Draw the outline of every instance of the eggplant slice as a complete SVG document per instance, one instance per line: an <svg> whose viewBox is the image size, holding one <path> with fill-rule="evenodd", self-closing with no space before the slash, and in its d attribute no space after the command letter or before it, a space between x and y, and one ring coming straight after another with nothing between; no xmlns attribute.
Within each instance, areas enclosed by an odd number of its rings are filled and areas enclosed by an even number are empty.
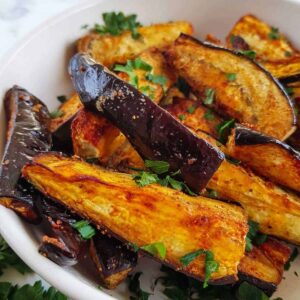
<svg viewBox="0 0 300 300"><path fill-rule="evenodd" d="M48 151L51 149L51 135L48 129L50 120L48 110L44 103L24 89L15 85L6 93L4 101L5 109L7 120L7 130L6 143L2 160L0 167L0 204L12 209L29 222L34 223L38 223L40 218L34 204L34 197L35 191L24 180L20 179L21 171L22 167L28 162L39 152Z"/></svg>
<svg viewBox="0 0 300 300"><path fill-rule="evenodd" d="M177 72L179 76L183 77L196 93L204 100L207 89L214 89L214 98L210 106L223 116L233 118L254 128L259 131L282 140L288 137L294 132L296 121L292 103L282 86L264 69L252 60L241 54L233 51L210 44L204 43L182 33L181 35L170 48L166 51L165 55L169 63ZM227 75L231 73L236 74L236 79L232 81L228 80ZM264 86L264 89L259 89L258 86Z"/></svg>
<svg viewBox="0 0 300 300"><path fill-rule="evenodd" d="M130 249L128 245L119 241L113 237L106 235L98 233L92 240L90 247L90 254L93 261L98 271L100 277L100 281L103 286L109 289L114 289L118 284L124 280L137 264L137 253Z"/></svg>
<svg viewBox="0 0 300 300"><path fill-rule="evenodd" d="M239 265L239 278L241 282L246 281L256 286L261 289L269 296L270 296L275 292L283 277L284 267L288 260L291 254L291 250L286 244L268 236L268 240L259 246L253 246L253 248L250 252L246 252Z"/></svg>
<svg viewBox="0 0 300 300"><path fill-rule="evenodd" d="M180 170L182 177L189 186L196 191L200 191L218 168L224 158L223 154L220 151L196 136L176 120L167 112L156 104L149 98L141 93L132 86L119 78L102 65L95 63L89 56L78 54L70 60L69 70L75 87L85 107L99 114L102 114L121 130L142 157L153 160L161 160L169 162L171 170L175 171Z"/></svg>
<svg viewBox="0 0 300 300"><path fill-rule="evenodd" d="M239 125L234 128L226 146L228 154L244 163L257 173L272 180L273 181L300 192L300 153L288 145L271 137L267 136Z"/></svg>
<svg viewBox="0 0 300 300"><path fill-rule="evenodd" d="M139 247L160 242L166 247L166 254L165 258L154 256L164 263L199 280L204 280L204 256L199 257L184 268L179 259L184 255L199 249L209 249L214 253L215 259L220 265L219 270L211 275L211 284L223 284L234 282L237 278L237 266L244 253L245 245L245 239L248 229L246 216L240 207L216 201L202 197L192 197L178 191L155 184L140 188L130 175L126 174L113 172L84 162L74 158L67 158L55 154L47 153L35 157L33 161L23 168L23 176L43 193L50 196L77 213L82 217L89 220L101 229L108 230L121 240L135 244Z"/></svg>
<svg viewBox="0 0 300 300"><path fill-rule="evenodd" d="M188 34L193 34L193 29L191 24L187 22L172 22L161 24L155 24L148 26L138 28L137 30L140 35L139 39L133 39L130 31L126 31L117 36L107 35L103 35L95 33L88 34L79 40L77 47L78 52L87 53L98 62L103 64L108 67L110 67L117 63L125 64L128 59L132 59L138 56L143 51L151 47L162 48L169 45L179 36L181 32Z"/></svg>

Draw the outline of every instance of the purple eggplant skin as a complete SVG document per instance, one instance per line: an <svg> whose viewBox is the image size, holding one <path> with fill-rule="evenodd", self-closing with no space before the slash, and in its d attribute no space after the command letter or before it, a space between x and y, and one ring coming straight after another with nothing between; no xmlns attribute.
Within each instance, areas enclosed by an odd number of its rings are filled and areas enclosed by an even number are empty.
<svg viewBox="0 0 300 300"><path fill-rule="evenodd" d="M106 117L117 127L122 131L141 156L146 159L167 161L170 165L171 171L175 171L180 170L183 180L194 190L198 192L204 188L209 180L218 168L224 159L224 154L202 139L198 137L189 130L162 108L157 105L149 98L130 85L119 78L102 65L95 62L89 56L82 54L76 54L71 60L69 66L69 72L72 78L75 89L78 93L82 102L86 108L98 113L102 114Z"/></svg>
<svg viewBox="0 0 300 300"><path fill-rule="evenodd" d="M38 223L40 218L34 206L34 193L29 185L20 179L21 171L22 167L31 160L31 158L40 152L51 150L52 140L51 135L48 129L50 118L48 110L44 103L26 90L18 86L14 86L5 94L4 103L7 121L7 130L6 143L2 160L0 167L0 203L14 210L22 217L29 222L34 223Z"/></svg>
<svg viewBox="0 0 300 300"><path fill-rule="evenodd" d="M73 119L74 121L75 116L70 119L61 125L57 130L52 133L53 143L53 148L52 146L53 151L61 151L68 154L73 154L73 148L71 136L71 126Z"/></svg>
<svg viewBox="0 0 300 300"><path fill-rule="evenodd" d="M57 264L61 266L72 266L78 263L80 259L87 250L86 241L83 240L78 232L72 225L80 219L79 217L69 211L61 205L44 196L37 191L36 204L38 210L43 219L43 227L47 234L43 236L42 241L39 248L39 252L44 256L55 262Z"/></svg>
<svg viewBox="0 0 300 300"><path fill-rule="evenodd" d="M235 127L235 144L239 146L248 145L269 144L273 144L277 145L286 150L291 154L298 160L300 160L300 153L293 148L287 144L275 138L268 136L256 131L252 130L241 125L237 124Z"/></svg>
<svg viewBox="0 0 300 300"><path fill-rule="evenodd" d="M300 71L298 74L290 75L291 76L280 77L277 79L281 82L280 83L284 85L297 82L300 81Z"/></svg>

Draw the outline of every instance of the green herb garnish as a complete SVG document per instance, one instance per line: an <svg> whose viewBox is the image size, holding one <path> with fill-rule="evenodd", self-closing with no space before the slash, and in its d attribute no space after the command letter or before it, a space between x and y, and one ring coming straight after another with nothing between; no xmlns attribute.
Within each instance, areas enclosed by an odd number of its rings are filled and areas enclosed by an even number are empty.
<svg viewBox="0 0 300 300"><path fill-rule="evenodd" d="M214 100L215 90L211 88L206 88L205 91L205 98L203 102L206 105L212 105Z"/></svg>
<svg viewBox="0 0 300 300"><path fill-rule="evenodd" d="M50 117L53 119L61 117L64 115L64 112L58 109L57 110L50 112Z"/></svg>
<svg viewBox="0 0 300 300"><path fill-rule="evenodd" d="M205 254L205 277L203 285L204 289L208 286L208 282L210 278L212 273L217 272L219 268L219 263L214 260L214 253L209 250L203 249L199 249L199 250L189 253L180 258L181 263L185 266L187 266L200 255Z"/></svg>
<svg viewBox="0 0 300 300"><path fill-rule="evenodd" d="M129 278L130 282L129 283L129 291L135 295L133 296L132 297L131 295L130 300L148 300L148 299L151 294L147 292L142 290L140 286L140 281L139 279L142 274L142 272L138 272L133 275L130 275Z"/></svg>
<svg viewBox="0 0 300 300"><path fill-rule="evenodd" d="M246 56L251 59L255 59L256 57L256 52L252 50L238 50L238 54L239 53L245 56Z"/></svg>
<svg viewBox="0 0 300 300"><path fill-rule="evenodd" d="M4 270L8 267L12 267L20 273L22 274L31 273L32 271L15 253L9 246L2 236L0 236L0 275L2 275Z"/></svg>
<svg viewBox="0 0 300 300"><path fill-rule="evenodd" d="M27 284L20 287L17 285L13 285L7 282L0 282L0 299L7 300L21 300L25 299L36 300L67 300L67 297L55 289L56 288L51 287L46 291L43 286L41 281L37 281L32 285Z"/></svg>
<svg viewBox="0 0 300 300"><path fill-rule="evenodd" d="M252 285L247 282L243 282L239 287L237 293L237 298L240 300L269 300L269 298L263 291Z"/></svg>
<svg viewBox="0 0 300 300"><path fill-rule="evenodd" d="M182 121L183 121L187 118L186 117L184 114L180 114L179 116L178 114L178 118Z"/></svg>
<svg viewBox="0 0 300 300"><path fill-rule="evenodd" d="M158 256L163 259L166 257L166 248L164 244L160 242L155 242L157 243L154 243L140 247L142 249L148 252L154 256Z"/></svg>
<svg viewBox="0 0 300 300"><path fill-rule="evenodd" d="M253 244L257 245L258 246L265 242L266 241L268 237L266 234L262 234L258 232L259 228L259 224L258 223L251 220L249 220L248 223L249 229L248 233L246 237L246 251L248 252L252 250L253 248Z"/></svg>
<svg viewBox="0 0 300 300"><path fill-rule="evenodd" d="M235 119L231 119L231 120L221 122L221 123L216 126L216 128L219 138L220 142L225 143L226 143L227 137L231 129L234 127L235 123Z"/></svg>
<svg viewBox="0 0 300 300"><path fill-rule="evenodd" d="M292 95L294 94L294 88L292 87L285 87L285 90L287 94L291 96Z"/></svg>
<svg viewBox="0 0 300 300"><path fill-rule="evenodd" d="M166 84L167 80L165 76L161 75L155 75L151 73L147 73L146 75L146 79L151 82L163 86Z"/></svg>
<svg viewBox="0 0 300 300"><path fill-rule="evenodd" d="M219 197L219 195L217 191L212 189L208 189L207 187L205 194L206 197L215 199Z"/></svg>
<svg viewBox="0 0 300 300"><path fill-rule="evenodd" d="M272 27L270 33L269 31L268 37L273 40L275 40L279 39L280 35L278 28Z"/></svg>
<svg viewBox="0 0 300 300"><path fill-rule="evenodd" d="M235 73L226 73L225 75L228 81L235 81L237 77L237 74Z"/></svg>
<svg viewBox="0 0 300 300"><path fill-rule="evenodd" d="M88 221L84 220L82 220L73 224L72 226L79 232L83 239L87 240L92 238L96 233L96 231L94 227L90 225Z"/></svg>
<svg viewBox="0 0 300 300"><path fill-rule="evenodd" d="M101 34L105 34L108 33L115 36L119 35L123 32L127 30L131 31L132 38L137 39L141 36L138 32L138 27L142 26L141 25L136 19L137 19L137 15L133 14L127 16L123 14L125 13L120 12L118 13L112 12L108 13L103 13L102 16L105 25L95 24L94 29L97 33Z"/></svg>
<svg viewBox="0 0 300 300"><path fill-rule="evenodd" d="M195 112L196 108L194 105L192 105L188 107L187 110L188 113L193 114Z"/></svg>
<svg viewBox="0 0 300 300"><path fill-rule="evenodd" d="M205 119L210 121L215 119L215 116L212 110L207 110L207 111L204 115L204 117Z"/></svg>
<svg viewBox="0 0 300 300"><path fill-rule="evenodd" d="M292 56L292 52L288 51L285 51L285 57L291 57Z"/></svg>
<svg viewBox="0 0 300 300"><path fill-rule="evenodd" d="M161 174L165 173L169 171L170 164L169 163L165 161L161 161L145 160L145 166L155 173L157 174Z"/></svg>
<svg viewBox="0 0 300 300"><path fill-rule="evenodd" d="M137 174L133 175L133 178L137 184L141 187L143 187L150 184L157 183L159 182L159 177L155 174L149 172L143 171L142 171Z"/></svg>
<svg viewBox="0 0 300 300"><path fill-rule="evenodd" d="M284 268L284 270L289 270L291 265L291 261L292 263L297 257L299 253L297 248L294 248L294 249L289 259L285 265Z"/></svg>

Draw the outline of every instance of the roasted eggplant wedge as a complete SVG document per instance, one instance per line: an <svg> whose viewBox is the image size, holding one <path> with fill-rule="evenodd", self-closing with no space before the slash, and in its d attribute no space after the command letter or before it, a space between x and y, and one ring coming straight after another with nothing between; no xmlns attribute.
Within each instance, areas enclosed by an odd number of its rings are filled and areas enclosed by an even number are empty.
<svg viewBox="0 0 300 300"><path fill-rule="evenodd" d="M205 94L209 91L214 91L214 98L209 100L209 105L215 109L223 116L233 118L237 120L241 123L249 124L259 131L282 140L291 135L295 129L295 116L292 103L287 94L278 82L264 69L252 60L243 55L224 48L201 42L189 36L182 34L168 50L165 55L169 63L187 82L198 95L206 102ZM228 74L235 74L235 80L228 80ZM256 87L264 86L263 90Z"/></svg>
<svg viewBox="0 0 300 300"><path fill-rule="evenodd" d="M245 236L248 230L246 215L240 207L212 200L202 197L192 197L178 191L155 184L140 188L130 175L126 174L113 172L84 162L74 158L68 158L54 154L49 153L36 156L32 162L23 168L23 176L42 192L55 199L101 228L107 229L114 235L139 247L155 243L162 243L166 250L166 255L155 257L164 263L199 280L204 280L204 256L198 257L185 268L181 263L179 258L193 251L200 249L208 249L214 253L215 260L220 264L219 270L211 275L211 284L224 284L236 281L238 263L244 254L245 244Z"/></svg>
<svg viewBox="0 0 300 300"><path fill-rule="evenodd" d="M74 86L86 108L103 115L109 119L114 125L118 127L143 158L154 160L161 160L169 162L171 170L175 171L180 170L183 179L194 191L199 191L203 189L211 177L218 168L224 158L223 153L195 135L163 109L156 104L149 98L140 92L128 83L124 82L102 65L95 63L88 55L76 54L70 61L69 69L73 82Z"/></svg>
<svg viewBox="0 0 300 300"><path fill-rule="evenodd" d="M279 32L278 29L271 26L267 24L253 15L248 14L239 19L229 33L226 39L226 44L228 48L236 48L234 43L235 41L235 37L239 37L243 39L247 44L248 48L255 51L259 60L270 61L274 61L287 59L299 53L287 39L284 35Z"/></svg>
<svg viewBox="0 0 300 300"><path fill-rule="evenodd" d="M6 143L2 160L0 167L0 204L12 209L29 222L36 223L40 220L39 216L34 206L34 192L30 186L20 178L22 167L34 156L39 152L45 151L49 151L51 147L51 135L48 129L50 119L47 107L37 98L21 87L15 86L6 93L4 101L5 109L7 120L7 130Z"/></svg>
<svg viewBox="0 0 300 300"><path fill-rule="evenodd" d="M57 264L63 266L71 266L77 264L86 247L85 242L80 236L78 232L71 226L80 218L69 211L63 206L45 197L38 192L37 193L36 205L43 219L44 227L46 234L42 237L42 241L39 248L39 252L44 256L53 261Z"/></svg>
<svg viewBox="0 0 300 300"><path fill-rule="evenodd" d="M137 30L140 35L139 39L133 39L130 31L126 31L117 36L107 35L102 35L94 33L89 34L80 39L77 46L78 52L87 53L93 57L98 62L108 67L109 67L116 63L126 63L127 59L132 59L139 55L143 51L151 47L162 48L171 44L181 33L192 34L193 30L192 26L190 23L183 21L179 22L173 22L161 24L154 24L149 26L137 28Z"/></svg>
<svg viewBox="0 0 300 300"><path fill-rule="evenodd" d="M50 124L50 130L53 136L53 148L58 151L63 151L69 153L73 152L72 146L71 135L71 124L76 115L83 107L83 106L77 94L75 94L60 106L58 110L58 117L52 118Z"/></svg>
<svg viewBox="0 0 300 300"><path fill-rule="evenodd" d="M291 250L286 244L275 239L269 237L266 242L259 246L254 246L250 252L246 252L239 265L239 278L241 282L246 281L258 287L264 291L269 296L273 294L277 288L283 277L284 267L288 260L291 254Z"/></svg>
<svg viewBox="0 0 300 300"><path fill-rule="evenodd" d="M251 130L240 125L237 125L229 138L226 146L228 154L244 163L257 173L272 180L273 181L300 192L300 153L288 145L278 140L255 131Z"/></svg>
<svg viewBox="0 0 300 300"><path fill-rule="evenodd" d="M78 114L72 123L72 137L74 154L86 159L95 159L99 160L100 164L106 167L116 169L123 172L130 172L132 168L144 168L144 163L139 155L131 145L125 136L109 121L102 116L97 115L87 110L83 109Z"/></svg>
<svg viewBox="0 0 300 300"><path fill-rule="evenodd" d="M109 289L113 289L123 281L133 269L137 263L137 253L130 249L130 247L125 243L123 243L114 238L107 235L101 234L97 234L92 240L90 247L90 254L93 261L96 267L100 277L100 281L103 286Z"/></svg>

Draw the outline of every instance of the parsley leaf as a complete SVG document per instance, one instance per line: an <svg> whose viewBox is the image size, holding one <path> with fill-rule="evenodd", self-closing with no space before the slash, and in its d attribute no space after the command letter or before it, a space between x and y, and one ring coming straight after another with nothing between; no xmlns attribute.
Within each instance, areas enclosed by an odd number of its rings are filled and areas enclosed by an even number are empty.
<svg viewBox="0 0 300 300"><path fill-rule="evenodd" d="M159 182L159 178L158 178L157 174L150 173L145 171L142 171L135 175L133 175L133 178L140 187L143 187L150 184L157 183Z"/></svg>
<svg viewBox="0 0 300 300"><path fill-rule="evenodd" d="M131 31L132 38L137 39L141 36L140 35L137 30L141 25L140 23L136 21L137 17L135 14L128 15L128 16L124 15L124 13L120 12L119 13L111 12L109 13L103 13L102 16L104 23L104 25L95 24L94 29L97 33L102 34L108 33L115 36L119 35L123 32L127 30Z"/></svg>
<svg viewBox="0 0 300 300"><path fill-rule="evenodd" d="M212 110L207 110L205 114L204 113L204 117L205 119L210 121L215 119L215 116Z"/></svg>
<svg viewBox="0 0 300 300"><path fill-rule="evenodd" d="M67 101L67 97L64 95L59 95L61 96L57 96L57 100L62 103L66 102Z"/></svg>
<svg viewBox="0 0 300 300"><path fill-rule="evenodd" d="M96 231L94 227L90 225L88 221L86 220L82 220L73 224L72 226L79 232L83 239L87 240L92 238L96 233Z"/></svg>
<svg viewBox="0 0 300 300"><path fill-rule="evenodd" d="M206 197L214 199L217 199L219 195L217 191L212 189L208 189L207 187L205 194Z"/></svg>
<svg viewBox="0 0 300 300"><path fill-rule="evenodd" d="M178 114L178 118L182 121L183 121L187 118L186 117L184 114L180 114L179 116Z"/></svg>
<svg viewBox="0 0 300 300"><path fill-rule="evenodd" d="M178 300L185 300L187 299L186 294L183 290L177 287L172 287L174 288L168 288L164 289L163 294L167 296L169 298L167 299Z"/></svg>
<svg viewBox="0 0 300 300"><path fill-rule="evenodd" d="M287 94L291 96L292 95L294 94L294 88L292 87L285 87L285 90Z"/></svg>
<svg viewBox="0 0 300 300"><path fill-rule="evenodd" d="M56 288L51 287L45 291L41 281L37 281L32 285L27 284L20 287L17 285L13 285L7 282L0 282L0 300L22 300L26 299L35 300L67 300L67 297L55 289Z"/></svg>
<svg viewBox="0 0 300 300"><path fill-rule="evenodd" d="M129 291L135 295L135 297L130 297L130 300L148 300L148 299L151 294L147 292L142 290L140 286L140 281L139 279L142 274L142 272L138 272L133 275L130 275L129 278L130 282L129 283Z"/></svg>
<svg viewBox="0 0 300 300"><path fill-rule="evenodd" d="M146 71L150 72L152 70L152 66L144 61L139 57L136 58L136 59L132 61L132 65L133 69L137 69Z"/></svg>
<svg viewBox="0 0 300 300"><path fill-rule="evenodd" d="M64 115L64 112L58 109L57 110L50 112L50 117L53 119L61 117Z"/></svg>
<svg viewBox="0 0 300 300"><path fill-rule="evenodd" d="M292 263L297 257L299 253L297 248L294 248L294 249L289 259L285 265L284 268L284 270L289 270L291 265L291 261Z"/></svg>
<svg viewBox="0 0 300 300"><path fill-rule="evenodd" d="M235 119L231 119L231 120L221 122L221 123L216 126L217 134L218 132L220 142L225 143L226 143L227 137L231 129L234 127L235 123Z"/></svg>
<svg viewBox="0 0 300 300"><path fill-rule="evenodd" d="M278 28L272 27L270 32L269 32L268 36L271 40L275 40L279 39L280 35Z"/></svg>
<svg viewBox="0 0 300 300"><path fill-rule="evenodd" d="M164 244L160 242L156 242L158 243L155 243L147 245L140 247L142 249L148 252L154 256L158 256L163 259L166 257L166 248Z"/></svg>
<svg viewBox="0 0 300 300"><path fill-rule="evenodd" d="M239 287L237 292L237 296L239 300L269 300L269 297L262 291L256 287L252 285L247 282L243 282Z"/></svg>
<svg viewBox="0 0 300 300"><path fill-rule="evenodd" d="M237 74L235 73L226 73L225 75L228 81L235 81L237 77Z"/></svg>
<svg viewBox="0 0 300 300"><path fill-rule="evenodd" d="M212 251L204 249L199 249L199 250L189 253L180 258L181 263L185 266L189 265L192 261L196 259L199 255L204 254L205 254L205 276L203 286L204 289L208 286L208 282L212 274L212 273L217 272L219 268L219 264L218 262L214 260L214 255Z"/></svg>
<svg viewBox="0 0 300 300"><path fill-rule="evenodd" d="M147 73L149 74L146 74L146 79L151 82L163 86L166 84L167 80L165 76L161 75L155 75L151 73Z"/></svg>
<svg viewBox="0 0 300 300"><path fill-rule="evenodd" d="M23 274L27 273L31 273L32 271L15 253L9 246L4 239L0 235L0 275L2 275L4 270L5 269L9 266L10 266L17 270L19 273Z"/></svg>
<svg viewBox="0 0 300 300"><path fill-rule="evenodd" d="M285 57L291 57L292 56L292 52L288 51L285 51Z"/></svg>
<svg viewBox="0 0 300 300"><path fill-rule="evenodd" d="M195 112L196 108L194 105L192 105L188 107L187 110L188 113L193 114Z"/></svg>
<svg viewBox="0 0 300 300"><path fill-rule="evenodd" d="M258 246L265 242L266 241L268 236L266 234L262 234L258 232L259 228L259 224L258 223L251 220L249 220L248 223L249 229L248 233L246 237L246 251L248 252L252 250L254 244Z"/></svg>
<svg viewBox="0 0 300 300"><path fill-rule="evenodd" d="M206 88L205 93L205 97L206 97L203 102L204 104L208 105L212 105L214 100L215 90L211 88Z"/></svg>
<svg viewBox="0 0 300 300"><path fill-rule="evenodd" d="M239 53L245 56L246 56L251 59L255 59L256 57L256 52L252 50L238 50L238 54Z"/></svg>
<svg viewBox="0 0 300 300"><path fill-rule="evenodd" d="M157 174L161 174L165 173L169 171L170 164L169 163L165 161L161 161L145 160L145 166L151 170L155 173Z"/></svg>

